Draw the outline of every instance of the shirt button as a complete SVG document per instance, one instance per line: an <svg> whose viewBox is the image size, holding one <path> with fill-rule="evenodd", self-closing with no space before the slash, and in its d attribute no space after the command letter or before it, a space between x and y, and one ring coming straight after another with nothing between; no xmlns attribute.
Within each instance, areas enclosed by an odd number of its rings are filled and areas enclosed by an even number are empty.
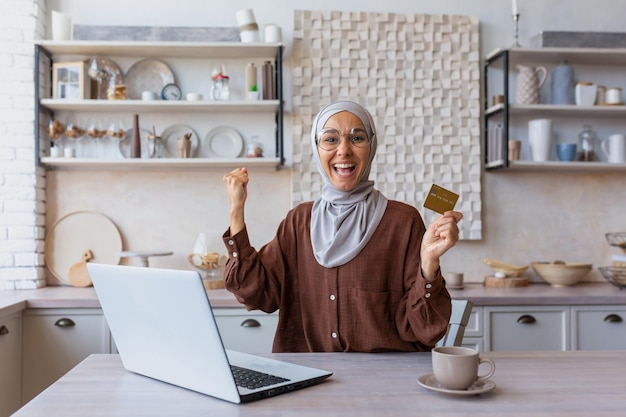
<svg viewBox="0 0 626 417"><path fill-rule="evenodd" d="M232 256L236 258L237 256L238 258L238 253L237 252L233 252L232 255Z"/></svg>
<svg viewBox="0 0 626 417"><path fill-rule="evenodd" d="M431 294L430 293L426 293L425 296L425 298L430 298Z"/></svg>
<svg viewBox="0 0 626 417"><path fill-rule="evenodd" d="M332 338L337 338L337 334L336 332L332 332L331 335Z"/></svg>
<svg viewBox="0 0 626 417"><path fill-rule="evenodd" d="M335 295L333 294L330 295L330 300L333 301L336 299Z"/></svg>
<svg viewBox="0 0 626 417"><path fill-rule="evenodd" d="M233 241L232 239L228 241L228 244L232 246L233 244L234 246L234 239Z"/></svg>
<svg viewBox="0 0 626 417"><path fill-rule="evenodd" d="M432 288L432 284L428 283L426 285L427 290L428 289Z"/></svg>

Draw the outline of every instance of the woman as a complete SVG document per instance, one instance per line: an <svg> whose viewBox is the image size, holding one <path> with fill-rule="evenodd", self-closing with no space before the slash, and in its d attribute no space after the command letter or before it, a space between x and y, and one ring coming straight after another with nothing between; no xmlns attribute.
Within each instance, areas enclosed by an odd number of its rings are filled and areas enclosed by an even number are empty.
<svg viewBox="0 0 626 417"><path fill-rule="evenodd" d="M451 312L451 303L439 266L439 258L458 241L457 222L463 217L460 212L448 211L426 229L418 211L412 206L385 198L368 179L377 144L374 122L368 111L355 102L340 101L324 107L314 120L311 135L314 157L324 181L321 198L313 202L302 203L290 210L280 225L273 240L257 251L250 244L244 219L244 208L249 177L246 168L238 168L224 176L230 202L230 227L223 237L229 256L224 275L225 285L247 308L271 312L279 310L279 321L273 345L273 352L332 351L429 351L445 333Z"/></svg>

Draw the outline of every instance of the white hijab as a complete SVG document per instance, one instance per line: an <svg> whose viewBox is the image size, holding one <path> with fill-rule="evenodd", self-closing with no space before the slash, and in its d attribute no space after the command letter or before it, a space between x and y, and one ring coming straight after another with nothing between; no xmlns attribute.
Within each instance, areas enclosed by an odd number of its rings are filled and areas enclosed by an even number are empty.
<svg viewBox="0 0 626 417"><path fill-rule="evenodd" d="M314 158L324 182L321 195L313 204L310 236L315 257L319 264L328 268L340 266L352 260L370 240L384 214L388 199L374 187L374 182L369 180L370 168L376 152L377 142L374 122L370 113L359 104L349 101L339 101L324 107L314 119L311 134L311 140ZM362 122L371 140L369 161L358 184L351 191L340 191L332 185L322 166L316 141L316 133L323 128L330 117L342 111L347 111L358 117Z"/></svg>

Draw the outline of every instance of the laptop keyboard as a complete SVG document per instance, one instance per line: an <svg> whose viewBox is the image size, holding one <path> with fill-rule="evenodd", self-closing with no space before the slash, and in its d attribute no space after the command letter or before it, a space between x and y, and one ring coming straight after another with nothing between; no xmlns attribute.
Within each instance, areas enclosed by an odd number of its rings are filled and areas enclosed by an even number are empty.
<svg viewBox="0 0 626 417"><path fill-rule="evenodd" d="M238 386L252 390L283 382L289 381L289 379L280 377L273 375L249 369L231 365L231 369L236 383Z"/></svg>

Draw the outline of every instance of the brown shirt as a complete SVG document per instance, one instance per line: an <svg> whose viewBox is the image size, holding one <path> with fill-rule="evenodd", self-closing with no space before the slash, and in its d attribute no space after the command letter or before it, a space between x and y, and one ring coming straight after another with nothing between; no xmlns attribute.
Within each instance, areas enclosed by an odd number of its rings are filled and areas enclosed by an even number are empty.
<svg viewBox="0 0 626 417"><path fill-rule="evenodd" d="M258 309L268 313L279 310L279 321L273 345L273 352L359 351L364 352L389 351L428 351L445 334L451 313L451 301L440 272L435 280L429 284L421 275L420 262L420 247L425 228L422 218L416 209L406 204L390 200L381 221L371 239L359 254L346 264L332 268L326 268L318 264L313 254L310 236L311 202L303 203L291 210L280 224L275 238L257 252L250 244L246 228L231 238L228 230L223 237L229 256L224 275L226 288L249 309Z"/></svg>

